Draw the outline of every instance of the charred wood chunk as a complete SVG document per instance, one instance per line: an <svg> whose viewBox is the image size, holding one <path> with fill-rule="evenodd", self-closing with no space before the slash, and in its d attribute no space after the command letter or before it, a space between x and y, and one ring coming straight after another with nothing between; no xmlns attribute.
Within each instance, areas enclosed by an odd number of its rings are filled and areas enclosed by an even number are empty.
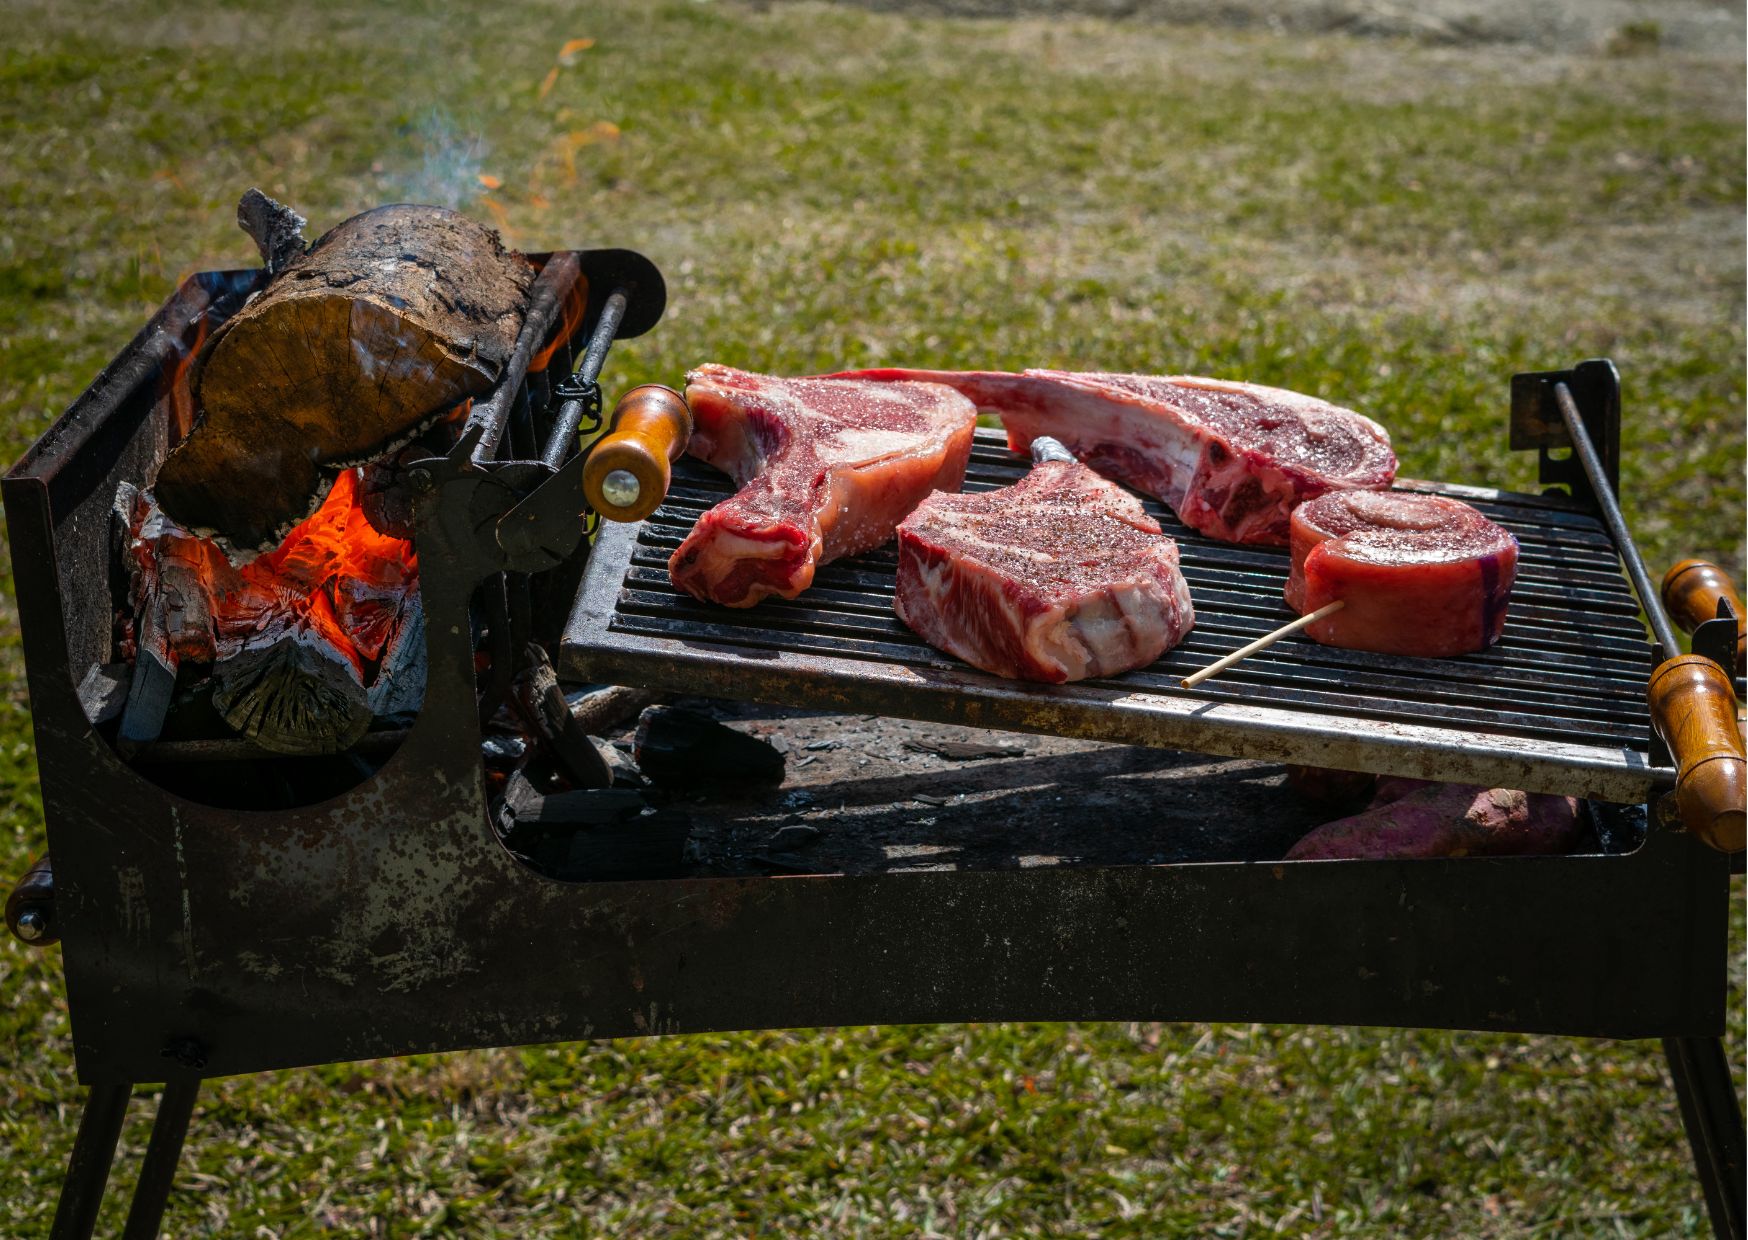
<svg viewBox="0 0 1748 1240"><path fill-rule="evenodd" d="M639 720L634 750L639 770L652 781L671 787L781 782L785 773L785 757L766 741L735 730L699 712L687 708L655 706L645 710Z"/></svg>
<svg viewBox="0 0 1748 1240"><path fill-rule="evenodd" d="M430 458L434 453L421 445L413 445L364 467L361 488L364 514L373 528L383 535L410 540L415 535L416 493L410 485L411 461Z"/></svg>
<svg viewBox="0 0 1748 1240"><path fill-rule="evenodd" d="M129 694L133 669L125 662L92 665L79 685L78 696L86 717L95 726L109 723L121 715Z"/></svg>
<svg viewBox="0 0 1748 1240"><path fill-rule="evenodd" d="M307 244L301 233L308 221L293 209L267 196L257 188L250 188L243 196L238 205L237 216L239 225L255 242L269 275L282 271L291 261L305 253Z"/></svg>
<svg viewBox="0 0 1748 1240"><path fill-rule="evenodd" d="M423 703L427 681L426 626L420 597L414 594L406 600L393 635L384 648L375 678L369 690L368 703L372 716L379 719L410 720L417 715Z"/></svg>
<svg viewBox="0 0 1748 1240"><path fill-rule="evenodd" d="M512 777L505 799L507 822L503 840L508 848L545 875L571 881L614 878L659 877L679 870L691 824L688 815L674 810L653 810L637 791L603 788L540 794L519 774Z"/></svg>
<svg viewBox="0 0 1748 1240"><path fill-rule="evenodd" d="M397 204L375 209L340 224L287 264L254 300L215 332L195 363L190 382L200 411L193 431L166 459L155 482L156 497L167 513L193 531L215 535L240 552L265 550L312 511L340 469L395 451L464 400L491 391L515 345L535 269L525 258L505 249L496 233L450 210Z"/></svg>
<svg viewBox="0 0 1748 1240"><path fill-rule="evenodd" d="M300 624L285 630L264 644L249 646L216 664L213 702L230 726L272 752L288 754L337 753L355 744L368 729L372 715L356 661L317 628Z"/></svg>
<svg viewBox="0 0 1748 1240"><path fill-rule="evenodd" d="M591 736L602 736L659 702L662 696L653 690L624 686L606 686L588 691L567 693L566 698L572 716L585 733Z"/></svg>
<svg viewBox="0 0 1748 1240"><path fill-rule="evenodd" d="M515 699L518 712L534 732L543 747L563 771L573 786L580 788L605 788L613 782L613 774L591 740L574 718L549 658L537 643L530 643L523 652L527 665L517 681Z"/></svg>

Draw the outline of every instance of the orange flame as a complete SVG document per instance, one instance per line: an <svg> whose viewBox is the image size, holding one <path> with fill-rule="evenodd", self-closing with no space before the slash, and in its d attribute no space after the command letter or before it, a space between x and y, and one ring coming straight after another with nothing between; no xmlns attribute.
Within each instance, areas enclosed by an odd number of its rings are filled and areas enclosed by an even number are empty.
<svg viewBox="0 0 1748 1240"><path fill-rule="evenodd" d="M401 602L416 583L417 563L412 542L376 532L365 516L359 488L359 470L348 470L340 474L320 508L290 532L275 551L257 558L240 571L245 581L267 591L288 591L295 603L300 593L310 623L343 650L353 649L365 659L375 660L393 630ZM214 617L223 625L222 613Z"/></svg>
<svg viewBox="0 0 1748 1240"><path fill-rule="evenodd" d="M168 402L170 440L173 445L181 442L192 429L195 418L194 400L189 380L193 363L208 338L211 329L209 316L202 314L195 324L192 342L185 345L178 341L178 356L168 370L162 372L158 388L158 398Z"/></svg>
<svg viewBox="0 0 1748 1240"><path fill-rule="evenodd" d="M571 340L583 322L588 300L588 281L580 273L566 293L561 309L557 328L542 349L530 360L528 373L538 373L547 368L558 349Z"/></svg>
<svg viewBox="0 0 1748 1240"><path fill-rule="evenodd" d="M380 657L417 585L417 558L412 542L376 532L364 515L358 470L346 470L337 479L317 511L294 528L276 549L237 569L210 540L195 536L166 519L142 496L133 550L147 588L154 588L159 598L196 599L205 604L190 609L181 601L170 627L172 644L183 657L203 661L232 655L258 636L303 624L321 635L362 674L365 664Z"/></svg>

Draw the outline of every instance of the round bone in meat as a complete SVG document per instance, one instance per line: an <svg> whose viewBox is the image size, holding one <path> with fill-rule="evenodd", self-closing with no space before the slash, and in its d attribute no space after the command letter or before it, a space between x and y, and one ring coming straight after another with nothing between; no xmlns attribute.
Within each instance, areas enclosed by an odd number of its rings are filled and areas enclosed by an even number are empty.
<svg viewBox="0 0 1748 1240"><path fill-rule="evenodd" d="M1326 494L1297 507L1291 516L1291 572L1285 591L1287 603L1303 615L1340 599L1346 605L1305 629L1310 637L1326 645L1400 655L1447 657L1483 650L1501 637L1519 549L1514 536L1469 505L1447 497L1407 492L1348 491Z"/></svg>

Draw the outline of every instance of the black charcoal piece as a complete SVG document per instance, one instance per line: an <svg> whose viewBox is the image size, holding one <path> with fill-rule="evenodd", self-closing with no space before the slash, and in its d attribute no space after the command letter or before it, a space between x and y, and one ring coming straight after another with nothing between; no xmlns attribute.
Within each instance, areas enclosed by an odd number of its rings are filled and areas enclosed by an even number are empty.
<svg viewBox="0 0 1748 1240"><path fill-rule="evenodd" d="M639 769L649 780L671 787L781 782L785 771L785 757L766 742L729 727L701 713L686 708L656 706L643 711L638 723L635 753Z"/></svg>

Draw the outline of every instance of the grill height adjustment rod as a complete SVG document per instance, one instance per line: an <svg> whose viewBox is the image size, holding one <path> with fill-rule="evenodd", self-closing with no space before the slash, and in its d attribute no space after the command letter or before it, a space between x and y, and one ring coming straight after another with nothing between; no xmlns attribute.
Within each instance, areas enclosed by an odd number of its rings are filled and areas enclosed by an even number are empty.
<svg viewBox="0 0 1748 1240"><path fill-rule="evenodd" d="M1740 853L1748 842L1748 752L1737 724L1733 689L1727 669L1701 654L1669 657L1680 649L1670 618L1629 533L1616 494L1618 470L1597 451L1568 379L1556 378L1550 383L1553 401L1600 513L1615 543L1664 660L1650 675L1648 693L1652 727L1668 748L1677 768L1675 803L1682 826L1705 843L1723 852Z"/></svg>

